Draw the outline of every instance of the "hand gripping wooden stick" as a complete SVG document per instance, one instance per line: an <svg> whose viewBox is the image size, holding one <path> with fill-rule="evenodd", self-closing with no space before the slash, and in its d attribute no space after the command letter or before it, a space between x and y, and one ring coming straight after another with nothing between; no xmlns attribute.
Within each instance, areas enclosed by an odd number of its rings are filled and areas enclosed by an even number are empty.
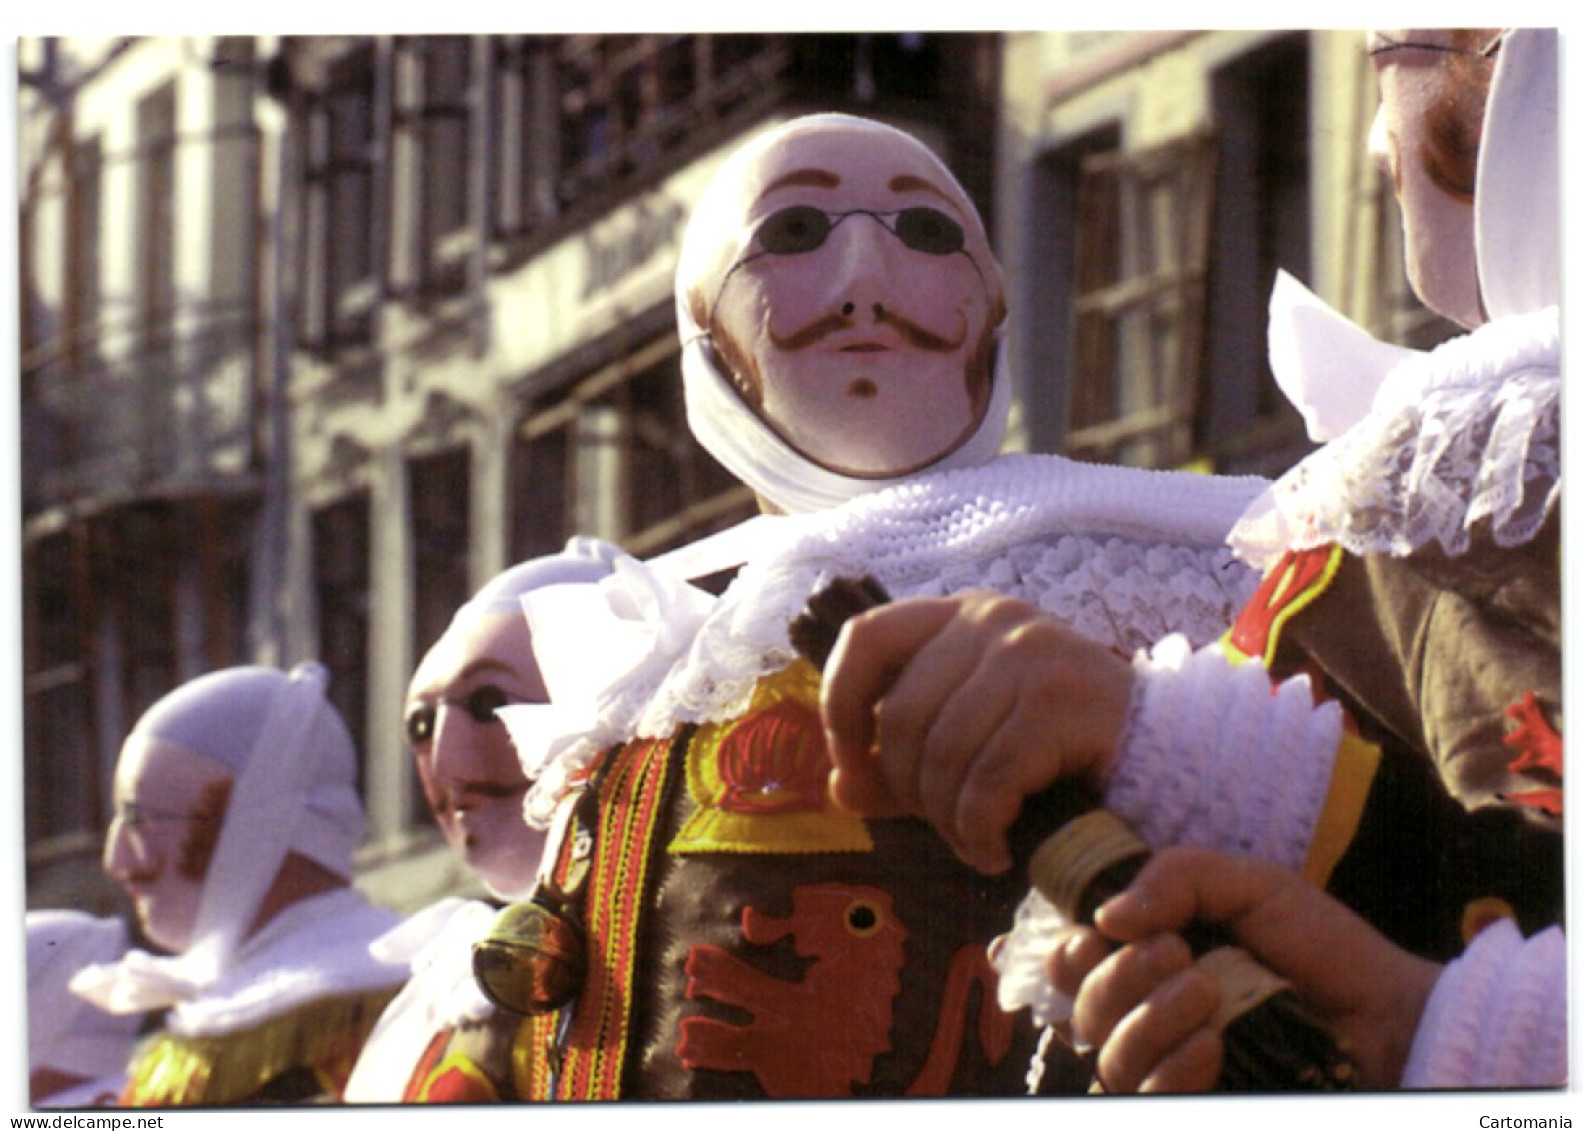
<svg viewBox="0 0 1583 1131"><path fill-rule="evenodd" d="M1325 1020L1304 1006L1285 982L1263 967L1219 925L1194 921L1181 932L1203 970L1220 985L1222 1005L1214 1021L1222 1031L1224 1054L1218 1087L1225 1091L1262 1092L1351 1089L1355 1080L1355 1066L1343 1044ZM1101 807L1098 795L1074 782L1060 782L1027 799L1008 836L1013 859L1027 872L1029 882L1072 921L1091 925L1096 908L1129 885L1150 856L1150 849L1121 820ZM871 577L838 578L811 596L805 610L789 626L791 644L822 672L846 619L890 600L882 585Z"/></svg>

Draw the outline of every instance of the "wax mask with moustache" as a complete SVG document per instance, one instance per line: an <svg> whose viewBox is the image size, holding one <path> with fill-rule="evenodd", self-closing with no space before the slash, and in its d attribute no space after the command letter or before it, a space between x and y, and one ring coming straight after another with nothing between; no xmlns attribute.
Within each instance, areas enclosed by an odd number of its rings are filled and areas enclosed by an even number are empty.
<svg viewBox="0 0 1583 1131"><path fill-rule="evenodd" d="M456 613L449 627L423 658L409 685L404 723L424 793L448 842L497 898L519 898L531 888L545 836L524 822L523 800L530 783L496 709L509 704L546 702L548 697L534 652L534 642L520 603L523 594L548 586L596 582L610 572L615 547L577 537L562 552L517 564L488 583Z"/></svg>
<svg viewBox="0 0 1583 1131"><path fill-rule="evenodd" d="M749 144L727 161L701 201L684 242L677 290L687 369L690 420L698 439L773 506L790 511L814 510L926 469L980 463L994 455L1005 426L1005 378L994 373L996 333L1004 317L1003 280L972 202L936 156L917 140L885 125L836 114L794 120ZM803 472L782 452L773 452L768 469L759 457L774 444L752 434L753 418L814 471ZM728 373L741 407L727 423L711 383ZM700 355L710 360L715 374L701 374Z"/></svg>
<svg viewBox="0 0 1583 1131"><path fill-rule="evenodd" d="M178 954L190 946L209 861L207 849L194 849L199 841L210 846L224 816L224 788L231 780L224 770L206 759L139 731L126 740L117 766L115 783L116 813L104 844L105 871L127 891L146 937L165 950Z"/></svg>

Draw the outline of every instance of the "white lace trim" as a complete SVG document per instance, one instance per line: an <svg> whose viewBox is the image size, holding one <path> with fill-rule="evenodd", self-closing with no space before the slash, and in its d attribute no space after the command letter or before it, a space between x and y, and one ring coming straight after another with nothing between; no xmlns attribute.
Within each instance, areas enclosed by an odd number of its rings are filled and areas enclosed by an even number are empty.
<svg viewBox="0 0 1583 1131"><path fill-rule="evenodd" d="M1293 467L1256 501L1232 532L1230 543L1255 567L1265 568L1286 550L1336 542L1352 553L1405 555L1436 541L1449 555L1466 551L1472 526L1488 518L1495 544L1509 548L1531 539L1560 497L1559 391L1559 313L1553 308L1497 320L1401 363L1386 379L1367 418Z"/></svg>
<svg viewBox="0 0 1583 1131"><path fill-rule="evenodd" d="M688 652L658 687L623 689L622 702L649 699L633 733L654 737L670 734L678 724L731 717L744 709L756 681L794 659L786 628L815 589L835 576L871 573L896 596L939 595L985 587L1027 600L1126 653L1171 632L1183 632L1199 644L1219 636L1258 581L1224 546L1224 533L1264 482L1081 464L1050 456L1005 456L983 467L932 475L834 509L781 552L748 564L705 622Z"/></svg>

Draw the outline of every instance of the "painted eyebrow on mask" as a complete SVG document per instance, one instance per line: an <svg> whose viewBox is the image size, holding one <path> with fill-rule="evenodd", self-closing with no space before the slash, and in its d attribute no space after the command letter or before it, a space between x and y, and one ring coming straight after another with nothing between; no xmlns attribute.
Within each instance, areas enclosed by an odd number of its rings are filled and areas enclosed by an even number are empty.
<svg viewBox="0 0 1583 1131"><path fill-rule="evenodd" d="M811 167L791 171L777 178L764 188L757 199L761 201L774 191L789 187L811 187L833 189L839 187L843 181L839 175L829 170ZM926 179L914 174L897 174L886 183L891 192L900 193L923 190L956 209L956 201L947 193Z"/></svg>
<svg viewBox="0 0 1583 1131"><path fill-rule="evenodd" d="M888 183L888 187L893 191L898 193L910 191L925 191L954 206L955 202L949 195L932 183L921 177L910 174L901 174L892 178Z"/></svg>
<svg viewBox="0 0 1583 1131"><path fill-rule="evenodd" d="M841 177L832 171L816 168L806 168L791 171L777 178L765 187L759 195L758 200L762 200L774 191L789 187L799 187L838 188L841 183Z"/></svg>

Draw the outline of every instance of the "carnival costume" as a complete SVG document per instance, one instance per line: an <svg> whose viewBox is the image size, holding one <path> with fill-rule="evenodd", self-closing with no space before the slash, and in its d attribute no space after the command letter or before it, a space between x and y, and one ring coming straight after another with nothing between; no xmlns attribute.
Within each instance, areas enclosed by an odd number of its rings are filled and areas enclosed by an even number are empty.
<svg viewBox="0 0 1583 1131"><path fill-rule="evenodd" d="M555 819L572 825L548 874L560 889L585 865L589 977L571 1012L529 1019L516 1053L529 1096L561 1098L1004 1094L1020 1090L1031 1047L994 1007L986 952L998 918L1016 903L1016 880L984 877L960 862L926 824L912 820L863 820L833 809L826 792L827 759L818 714L819 675L791 651L786 627L823 580L866 571L899 595L941 594L990 587L1030 600L1121 650L1131 650L1164 624L1200 640L1213 639L1252 585L1213 534L1252 493L1247 482L1079 465L1053 457L1007 456L979 468L929 475L821 514L787 519L799 532L775 553L748 562L656 684L642 671L605 701L641 710L636 717L604 713L601 739L626 730L629 741L565 752L557 769L570 786ZM630 585L662 582L618 566L616 578Z"/></svg>
<svg viewBox="0 0 1583 1131"><path fill-rule="evenodd" d="M286 674L267 668L231 668L198 678L161 699L137 724L150 741L169 745L210 762L233 778L229 799L202 888L190 947L169 958L134 949L118 962L87 968L72 982L72 990L112 1013L167 1009L163 1027L138 1046L120 1103L129 1106L210 1105L287 1102L338 1097L364 1038L406 975L405 968L373 959L368 944L398 921L394 912L373 905L349 886L291 902L251 934L249 929L289 852L299 854L346 881L352 877L352 854L363 832L363 814L355 791L356 759L347 729L324 697L325 671L307 663Z"/></svg>
<svg viewBox="0 0 1583 1131"><path fill-rule="evenodd" d="M493 902L446 897L413 915L371 944L374 956L409 968L412 976L381 1016L365 1043L343 1093L346 1103L490 1102L515 1098L509 1072L494 1069L509 1063L509 1050L516 1027L514 1019L500 1017L494 1005L481 994L473 975L473 945L487 934L499 910ZM594 582L609 573L616 548L585 538L573 538L563 552L518 564L492 580L457 611L447 632L482 618L512 618L522 623L521 595L544 586ZM483 879L493 898L506 901L527 896L527 890L503 890Z"/></svg>
<svg viewBox="0 0 1583 1131"><path fill-rule="evenodd" d="M553 706L503 710L528 764L545 761L528 813L553 825L539 892L582 934L587 963L567 1005L523 1019L510 1066L521 1094L531 1099L784 1098L1020 1093L1035 1033L997 1010L986 947L1016 906L1017 882L972 871L920 820L863 820L833 808L826 790L829 763L818 713L819 674L790 647L787 626L824 579L869 572L898 595L994 588L1036 602L1125 651L1171 627L1205 642L1217 636L1256 580L1223 547L1224 532L1263 482L1091 466L1038 455L993 458L1005 426L1008 380L997 372L979 426L937 471L890 482L852 478L815 465L786 444L736 395L686 302L697 232L712 222L707 192L684 242L677 289L689 418L697 438L754 490L783 510L649 564L618 560L614 576L577 596L544 589L525 600ZM684 582L738 563L741 569L718 601ZM1051 1074L1057 1087L1080 1091L1088 1073L1071 1059Z"/></svg>
<svg viewBox="0 0 1583 1131"><path fill-rule="evenodd" d="M1259 856L1305 872L1407 949L1450 964L1429 1001L1402 1083L1404 1087L1526 1086L1562 1084L1566 1068L1561 812L1559 356L1555 32L1516 30L1504 39L1488 102L1475 198L1479 280L1490 321L1424 355L1375 342L1286 277L1272 295L1271 364L1322 447L1269 487L1235 526L1229 543L1266 578L1221 644L1196 651L1182 638L1164 641L1134 664L1138 677L1105 803L1153 846L1195 844ZM1069 1006L1042 981L1040 934L1060 919L1036 893L1023 905L1013 943L1001 951L1003 1001L1057 1020Z"/></svg>

